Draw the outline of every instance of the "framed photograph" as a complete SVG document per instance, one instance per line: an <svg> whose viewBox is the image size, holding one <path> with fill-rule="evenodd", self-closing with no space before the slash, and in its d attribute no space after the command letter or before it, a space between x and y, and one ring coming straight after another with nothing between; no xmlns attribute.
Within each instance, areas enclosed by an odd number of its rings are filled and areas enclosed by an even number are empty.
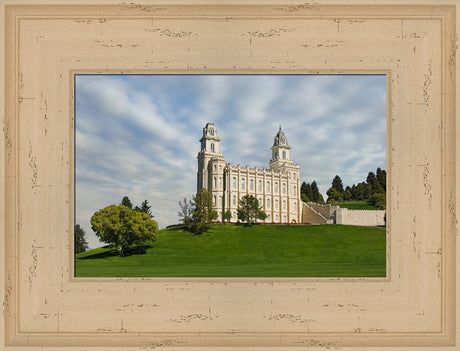
<svg viewBox="0 0 460 351"><path fill-rule="evenodd" d="M457 47L459 3L453 0L431 1L317 1L311 4L292 1L170 1L119 3L109 0L96 3L5 0L0 6L2 37L0 101L3 131L0 137L0 193L5 195L0 204L0 288L2 292L2 313L0 319L0 348L13 351L29 347L52 350L69 348L142 349L263 349L398 349L458 350L459 341L459 266L458 221L459 108L456 102L459 93ZM75 81L79 75L386 75L386 139L387 233L386 274L385 278L238 277L75 277L74 252L75 196ZM113 96L113 109L123 103Z"/></svg>

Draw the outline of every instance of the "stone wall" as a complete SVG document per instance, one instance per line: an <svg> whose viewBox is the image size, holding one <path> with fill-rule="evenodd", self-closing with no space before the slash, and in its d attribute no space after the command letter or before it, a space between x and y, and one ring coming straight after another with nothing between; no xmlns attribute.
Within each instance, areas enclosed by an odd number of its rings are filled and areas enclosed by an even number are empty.
<svg viewBox="0 0 460 351"><path fill-rule="evenodd" d="M385 219L384 221L385 211L383 210L351 210L344 208L337 208L335 215L335 223L338 224L352 225L371 226L381 226L385 225Z"/></svg>

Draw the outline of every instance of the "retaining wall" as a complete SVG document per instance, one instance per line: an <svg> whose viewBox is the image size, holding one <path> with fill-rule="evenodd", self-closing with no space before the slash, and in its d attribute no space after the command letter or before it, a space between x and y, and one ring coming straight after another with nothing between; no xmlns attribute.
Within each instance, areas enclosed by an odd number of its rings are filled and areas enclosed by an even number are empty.
<svg viewBox="0 0 460 351"><path fill-rule="evenodd" d="M385 225L385 219L384 221L385 211L383 210L351 210L344 208L337 208L335 214L335 220L336 224L354 225L369 226L381 226Z"/></svg>

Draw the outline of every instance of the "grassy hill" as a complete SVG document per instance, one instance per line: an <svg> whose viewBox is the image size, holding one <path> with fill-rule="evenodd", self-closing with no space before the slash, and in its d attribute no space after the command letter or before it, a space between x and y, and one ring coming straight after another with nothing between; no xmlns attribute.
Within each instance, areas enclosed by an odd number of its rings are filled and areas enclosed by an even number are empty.
<svg viewBox="0 0 460 351"><path fill-rule="evenodd" d="M157 240L140 247L132 248L126 257L118 257L116 251L106 247L92 250L76 255L75 270L77 277L381 277L385 277L386 241L386 228L365 227L336 225L260 225L249 227L230 225L215 225L202 235L194 235L184 231L179 227L161 229Z"/></svg>

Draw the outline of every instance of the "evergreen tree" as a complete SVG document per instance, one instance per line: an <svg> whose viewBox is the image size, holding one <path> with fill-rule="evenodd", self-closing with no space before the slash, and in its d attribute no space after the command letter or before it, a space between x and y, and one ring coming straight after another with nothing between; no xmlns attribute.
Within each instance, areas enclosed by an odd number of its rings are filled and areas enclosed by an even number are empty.
<svg viewBox="0 0 460 351"><path fill-rule="evenodd" d="M332 188L334 188L338 193L343 194L344 192L343 183L339 175L336 175L332 181Z"/></svg>
<svg viewBox="0 0 460 351"><path fill-rule="evenodd" d="M151 210L151 206L147 200L147 199L143 201L140 208L140 211L145 213L149 215L152 219L154 216L152 214Z"/></svg>
<svg viewBox="0 0 460 351"><path fill-rule="evenodd" d="M312 188L310 184L310 183L303 182L301 186L301 197L302 201L307 202L313 201L313 195Z"/></svg>
<svg viewBox="0 0 460 351"><path fill-rule="evenodd" d="M376 173L376 177L383 190L386 192L386 171L381 169L382 168L377 168Z"/></svg>
<svg viewBox="0 0 460 351"><path fill-rule="evenodd" d="M314 181L311 183L312 197L309 199L313 202L320 203L324 203L324 200L321 194L320 194L318 186L316 181Z"/></svg>
<svg viewBox="0 0 460 351"><path fill-rule="evenodd" d="M88 244L85 237L85 231L81 228L79 224L76 224L74 230L74 252L75 254L79 253L84 252L88 249Z"/></svg>
<svg viewBox="0 0 460 351"><path fill-rule="evenodd" d="M129 198L127 197L129 196L124 196L120 204L121 205L123 205L129 208L129 209L133 209L132 204Z"/></svg>

